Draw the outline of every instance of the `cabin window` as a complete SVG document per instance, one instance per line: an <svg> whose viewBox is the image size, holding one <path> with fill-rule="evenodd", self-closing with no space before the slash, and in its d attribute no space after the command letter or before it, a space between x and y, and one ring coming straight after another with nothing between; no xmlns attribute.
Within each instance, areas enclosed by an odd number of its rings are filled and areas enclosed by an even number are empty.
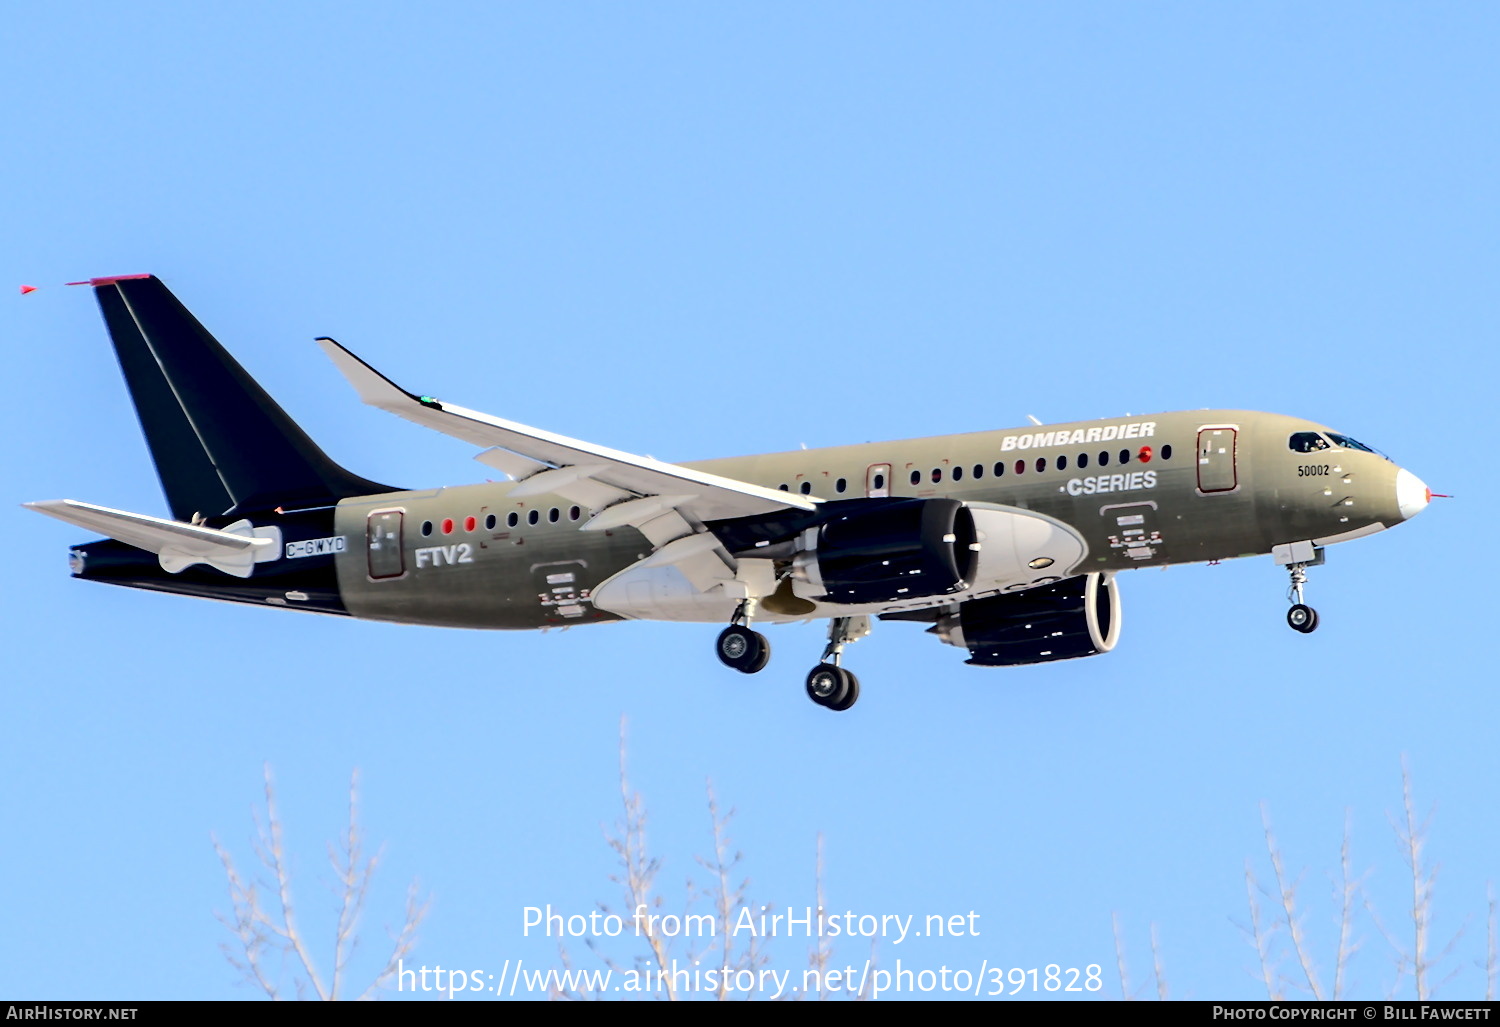
<svg viewBox="0 0 1500 1027"><path fill-rule="evenodd" d="M995 462L993 469L994 477L1002 477L1005 472L1005 464L1002 462Z"/></svg>
<svg viewBox="0 0 1500 1027"><path fill-rule="evenodd" d="M581 508L575 505L570 508L569 513L569 519L572 521L578 521L581 516Z"/></svg>
<svg viewBox="0 0 1500 1027"><path fill-rule="evenodd" d="M801 494L806 495L810 494L812 489L811 482L804 480L799 487Z"/></svg>
<svg viewBox="0 0 1500 1027"><path fill-rule="evenodd" d="M847 486L847 482L845 478L836 479L835 488L836 493L843 494L846 490Z"/></svg>
<svg viewBox="0 0 1500 1027"><path fill-rule="evenodd" d="M1109 462L1109 453L1106 451L1101 451L1098 459L1099 467L1108 466Z"/></svg>
<svg viewBox="0 0 1500 1027"><path fill-rule="evenodd" d="M1068 463L1068 459L1066 455L1060 455L1057 459L1057 469L1060 471L1066 470Z"/></svg>
<svg viewBox="0 0 1500 1027"><path fill-rule="evenodd" d="M560 512L559 508L550 508L548 516L549 522L554 523L558 522L560 518Z"/></svg>
<svg viewBox="0 0 1500 1027"><path fill-rule="evenodd" d="M935 468L931 474L932 483L939 483L942 479L942 472L941 468Z"/></svg>
<svg viewBox="0 0 1500 1027"><path fill-rule="evenodd" d="M984 472L984 466L981 464L976 464L973 468L973 477L976 479L982 479Z"/></svg>
<svg viewBox="0 0 1500 1027"><path fill-rule="evenodd" d="M496 527L497 521L495 514L488 514L485 519L485 526L486 530L492 530Z"/></svg>
<svg viewBox="0 0 1500 1027"><path fill-rule="evenodd" d="M533 509L529 511L527 518L529 524L534 525L538 524L540 517L540 513L538 509Z"/></svg>
<svg viewBox="0 0 1500 1027"><path fill-rule="evenodd" d="M1082 453L1078 455L1077 466L1080 470L1087 468L1089 463L1089 457L1087 453Z"/></svg>
<svg viewBox="0 0 1500 1027"><path fill-rule="evenodd" d="M1036 471L1040 473L1045 471L1047 467L1047 460L1045 457L1041 457L1036 460Z"/></svg>
<svg viewBox="0 0 1500 1027"><path fill-rule="evenodd" d="M876 491L881 491L885 489L885 478L884 474L878 473L874 476L873 483L873 489Z"/></svg>
<svg viewBox="0 0 1500 1027"><path fill-rule="evenodd" d="M910 476L910 481L913 486L919 485L921 481L921 471L913 470Z"/></svg>
<svg viewBox="0 0 1500 1027"><path fill-rule="evenodd" d="M513 528L517 526L519 522L519 513L512 511L507 515L507 526Z"/></svg>
<svg viewBox="0 0 1500 1027"><path fill-rule="evenodd" d="M779 490L786 492L790 491L789 485L785 483L778 485Z"/></svg>
<svg viewBox="0 0 1500 1027"><path fill-rule="evenodd" d="M423 536L429 536L432 534L433 526L432 522L429 520L422 523L420 531Z"/></svg>
<svg viewBox="0 0 1500 1027"><path fill-rule="evenodd" d="M952 479L955 481L961 481L965 470L962 466L955 466L952 471Z"/></svg>
<svg viewBox="0 0 1500 1027"><path fill-rule="evenodd" d="M1131 458L1131 451L1128 449L1122 449L1119 453L1119 462L1123 465L1129 465Z"/></svg>
<svg viewBox="0 0 1500 1027"><path fill-rule="evenodd" d="M1172 446L1169 444L1164 444L1161 448L1159 456L1163 460L1169 460L1172 455Z"/></svg>
<svg viewBox="0 0 1500 1027"><path fill-rule="evenodd" d="M1026 464L1024 460L1017 460L1014 467L1015 473L1019 475L1024 473L1025 471Z"/></svg>

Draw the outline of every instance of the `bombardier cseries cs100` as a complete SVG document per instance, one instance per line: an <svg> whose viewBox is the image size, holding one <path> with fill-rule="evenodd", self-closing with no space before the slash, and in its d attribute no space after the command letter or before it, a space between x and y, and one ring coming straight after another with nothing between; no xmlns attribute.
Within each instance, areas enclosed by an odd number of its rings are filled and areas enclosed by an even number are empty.
<svg viewBox="0 0 1500 1027"><path fill-rule="evenodd" d="M805 681L808 696L824 708L847 711L859 697L859 680L842 665L843 647L869 633L870 618L925 623L941 642L967 650L971 666L1017 666L1100 654L1115 646L1121 625L1117 571L1267 554L1290 572L1289 626L1311 633L1319 617L1302 599L1307 567L1322 563L1324 546L1379 532L1423 511L1433 494L1416 476L1349 436L1294 417L1235 410L1179 412L675 464L609 449L404 391L328 337L316 340L365 402L482 448L475 458L512 480L455 487L401 490L360 477L331 461L155 277L139 274L88 280L106 322L173 516L169 520L65 499L25 505L110 538L73 547L69 564L78 578L186 595L399 622L470 628L529 629L637 619L724 623L715 648L724 665L748 674L765 668L771 648L753 625L828 618L828 647Z"/></svg>

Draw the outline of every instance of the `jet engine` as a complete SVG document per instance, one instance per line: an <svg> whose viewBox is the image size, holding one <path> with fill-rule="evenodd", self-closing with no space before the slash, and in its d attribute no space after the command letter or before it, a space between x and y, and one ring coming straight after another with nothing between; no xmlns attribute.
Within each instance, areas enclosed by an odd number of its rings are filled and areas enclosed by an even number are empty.
<svg viewBox="0 0 1500 1027"><path fill-rule="evenodd" d="M800 597L841 604L877 603L951 594L969 589L978 557L978 541L973 514L963 503L948 499L894 499L882 501L872 509L852 509L803 532L792 565L793 589Z"/></svg>
<svg viewBox="0 0 1500 1027"><path fill-rule="evenodd" d="M968 664L982 666L1016 666L1095 655L1110 651L1117 643L1121 622L1119 593L1111 574L1088 573L1051 584L958 604L957 612L941 615L932 629L944 643L969 649Z"/></svg>

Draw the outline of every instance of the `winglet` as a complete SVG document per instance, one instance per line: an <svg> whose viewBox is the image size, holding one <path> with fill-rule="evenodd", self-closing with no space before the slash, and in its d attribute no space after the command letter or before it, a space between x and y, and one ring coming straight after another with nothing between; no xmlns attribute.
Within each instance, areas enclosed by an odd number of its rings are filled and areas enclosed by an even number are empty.
<svg viewBox="0 0 1500 1027"><path fill-rule="evenodd" d="M441 405L429 397L420 397L403 389L332 338L319 336L316 341L354 388L364 403L383 409L394 411L400 407L402 401L415 401L441 410Z"/></svg>

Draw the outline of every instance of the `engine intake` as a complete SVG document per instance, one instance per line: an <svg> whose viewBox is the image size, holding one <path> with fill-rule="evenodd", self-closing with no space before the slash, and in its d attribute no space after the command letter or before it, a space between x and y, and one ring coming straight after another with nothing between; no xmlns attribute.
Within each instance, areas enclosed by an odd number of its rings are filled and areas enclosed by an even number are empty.
<svg viewBox="0 0 1500 1027"><path fill-rule="evenodd" d="M1119 594L1111 574L1089 573L1052 584L960 604L957 613L942 616L933 629L945 643L969 649L968 664L983 666L1016 666L1089 656L1111 651L1118 639L1121 623Z"/></svg>
<svg viewBox="0 0 1500 1027"><path fill-rule="evenodd" d="M840 514L803 533L800 550L793 562L794 591L805 597L843 604L867 604L949 594L969 589L977 559L977 538L973 515L962 502L946 499L894 499L879 501L873 508Z"/></svg>

